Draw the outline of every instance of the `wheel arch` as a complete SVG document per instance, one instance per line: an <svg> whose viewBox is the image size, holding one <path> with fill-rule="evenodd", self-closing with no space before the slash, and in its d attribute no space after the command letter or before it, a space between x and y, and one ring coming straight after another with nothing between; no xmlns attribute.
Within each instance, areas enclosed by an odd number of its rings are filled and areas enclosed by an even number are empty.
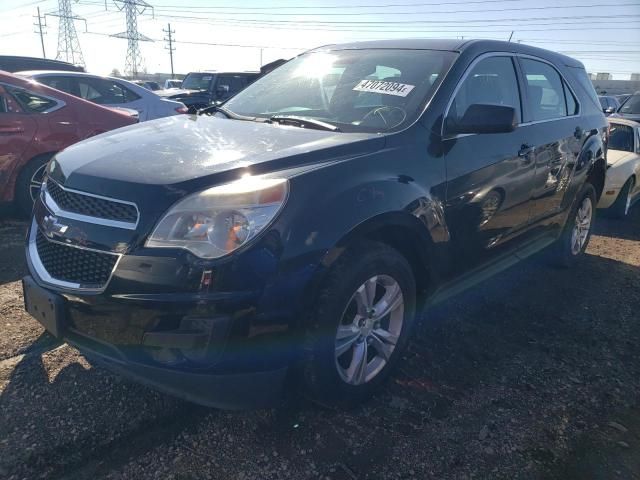
<svg viewBox="0 0 640 480"><path fill-rule="evenodd" d="M313 292L321 285L328 270L341 256L347 249L364 241L376 241L392 247L405 257L411 266L414 275L419 304L424 301L436 282L437 275L433 260L435 244L426 226L420 219L408 212L389 212L369 219L361 223L341 237L334 247L330 248L324 256L322 262L322 272L313 280L307 293L309 301L313 296Z"/></svg>

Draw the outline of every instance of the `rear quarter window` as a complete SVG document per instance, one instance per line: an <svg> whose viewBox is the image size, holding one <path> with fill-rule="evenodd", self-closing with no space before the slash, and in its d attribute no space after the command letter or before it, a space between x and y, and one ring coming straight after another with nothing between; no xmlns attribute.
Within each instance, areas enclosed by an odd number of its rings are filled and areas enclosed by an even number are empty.
<svg viewBox="0 0 640 480"><path fill-rule="evenodd" d="M591 104L601 110L599 99L594 87L584 68L568 67L567 70L572 75L573 84L577 84L577 92L587 98Z"/></svg>

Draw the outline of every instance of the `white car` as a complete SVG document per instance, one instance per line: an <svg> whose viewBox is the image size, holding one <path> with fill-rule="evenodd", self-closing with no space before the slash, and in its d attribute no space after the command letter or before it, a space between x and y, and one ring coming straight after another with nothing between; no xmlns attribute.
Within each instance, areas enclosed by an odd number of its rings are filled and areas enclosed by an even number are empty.
<svg viewBox="0 0 640 480"><path fill-rule="evenodd" d="M607 160L608 166L605 187L601 198L598 204L598 208L606 209L614 216L621 218L627 216L631 207L640 197L640 123L621 118L609 118L610 127L608 143Z"/></svg>
<svg viewBox="0 0 640 480"><path fill-rule="evenodd" d="M166 79L164 83L164 89L176 89L181 88L182 82L182 80L176 79Z"/></svg>
<svg viewBox="0 0 640 480"><path fill-rule="evenodd" d="M187 108L180 102L161 98L153 92L145 88L123 79L111 77L104 77L81 72L53 71L24 71L16 74L29 78L46 85L103 106L125 108L138 111L139 122L180 114L187 113Z"/></svg>

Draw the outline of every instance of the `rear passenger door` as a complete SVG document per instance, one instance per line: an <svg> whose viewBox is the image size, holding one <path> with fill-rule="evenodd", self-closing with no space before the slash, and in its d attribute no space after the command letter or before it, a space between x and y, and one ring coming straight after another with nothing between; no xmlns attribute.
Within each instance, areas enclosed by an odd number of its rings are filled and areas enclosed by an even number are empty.
<svg viewBox="0 0 640 480"><path fill-rule="evenodd" d="M516 110L518 123L522 121L520 87L516 71L515 59L510 54L495 54L481 59L472 64L458 86L446 115L443 137L447 174L447 192L446 211L453 246L456 250L460 267L466 269L502 251L525 239L521 234L529 221L530 201L535 167L532 153L526 146L526 128L519 126L513 131L508 133L447 135L446 124L460 119L472 104L488 104L510 106Z"/></svg>
<svg viewBox="0 0 640 480"><path fill-rule="evenodd" d="M568 206L563 202L582 144L583 128L580 122L578 101L566 81L552 64L539 59L519 57L519 61L523 75L525 106L524 110L526 130L525 142L532 148L535 160L535 175L532 194L531 209L531 223L536 224L547 225L555 223L554 216Z"/></svg>

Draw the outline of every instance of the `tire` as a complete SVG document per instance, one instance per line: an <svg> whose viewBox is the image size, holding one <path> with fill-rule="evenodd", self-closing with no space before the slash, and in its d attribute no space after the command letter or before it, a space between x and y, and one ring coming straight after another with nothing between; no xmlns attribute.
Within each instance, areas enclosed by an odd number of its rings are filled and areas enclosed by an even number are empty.
<svg viewBox="0 0 640 480"><path fill-rule="evenodd" d="M597 197L595 189L591 184L586 183L578 195L569 215L562 233L554 248L555 248L554 263L562 267L568 268L583 254L587 247L592 233L596 212ZM583 219L581 228L577 228L577 224L579 220L578 215ZM584 218L583 215L587 213L587 207L589 218Z"/></svg>
<svg viewBox="0 0 640 480"><path fill-rule="evenodd" d="M39 187L46 167L53 154L48 155L44 155L33 158L22 170L18 176L16 184L15 201L20 213L27 217L31 214L35 197L39 191Z"/></svg>
<svg viewBox="0 0 640 480"><path fill-rule="evenodd" d="M303 365L301 370L304 393L317 403L330 408L351 408L368 399L380 388L400 358L405 347L415 318L416 290L414 275L408 262L398 251L384 244L375 242L363 242L347 250L330 270L312 308L305 333ZM383 310L388 300L391 304L390 313L375 312L375 306ZM366 302L367 293L374 298L373 302ZM357 362L357 358L366 358L365 362ZM368 309L367 304L373 304L374 308Z"/></svg>
<svg viewBox="0 0 640 480"><path fill-rule="evenodd" d="M631 205L631 193L635 185L635 181L634 177L630 177L625 183L620 191L616 200L606 211L608 215L614 218L623 219L628 215Z"/></svg>

